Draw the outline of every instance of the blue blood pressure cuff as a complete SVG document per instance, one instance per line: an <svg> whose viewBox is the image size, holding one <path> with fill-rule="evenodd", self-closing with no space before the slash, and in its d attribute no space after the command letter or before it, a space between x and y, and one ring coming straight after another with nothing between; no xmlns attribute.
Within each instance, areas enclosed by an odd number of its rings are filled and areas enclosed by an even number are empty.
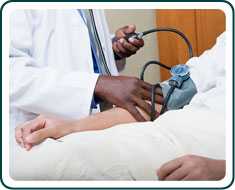
<svg viewBox="0 0 235 190"><path fill-rule="evenodd" d="M163 82L160 84L164 98L165 99L168 93L172 86L172 81L175 82L175 81L178 82L179 81L180 85L175 85L174 91L172 93L169 98L166 106L167 110L173 110L182 108L186 105L189 104L194 95L197 93L197 90L195 85L193 81L190 77L189 75L189 71L188 71L186 79L183 80L183 82L180 81L182 77L186 76L186 74L182 74L182 70L171 70L172 77L168 80ZM175 68L178 69L182 69L182 65L181 68ZM179 76L179 73L183 75L181 76Z"/></svg>

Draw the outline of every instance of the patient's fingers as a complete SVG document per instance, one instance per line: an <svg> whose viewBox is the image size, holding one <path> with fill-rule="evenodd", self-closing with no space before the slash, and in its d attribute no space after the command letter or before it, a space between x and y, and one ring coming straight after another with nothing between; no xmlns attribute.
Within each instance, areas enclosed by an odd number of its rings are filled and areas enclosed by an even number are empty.
<svg viewBox="0 0 235 190"><path fill-rule="evenodd" d="M185 178L186 175L187 177L188 171L187 167L182 166L180 167L179 168L175 170L163 179L166 180L172 180L170 181L175 180L181 180Z"/></svg>
<svg viewBox="0 0 235 190"><path fill-rule="evenodd" d="M32 133L28 136L25 139L27 143L34 145L38 144L45 140L45 139L50 137L51 135L51 129L53 128L46 128L39 130Z"/></svg>
<svg viewBox="0 0 235 190"><path fill-rule="evenodd" d="M26 137L36 130L40 130L40 129L44 128L45 124L45 119L42 119L44 118L40 116L30 121L28 121L16 127L15 132L15 137L16 141L21 147L27 149L25 150L30 150L32 147L32 145L26 141Z"/></svg>
<svg viewBox="0 0 235 190"><path fill-rule="evenodd" d="M22 132L22 135L23 141L25 137L31 133L31 128L30 123L32 122L28 122L28 124L21 128Z"/></svg>
<svg viewBox="0 0 235 190"><path fill-rule="evenodd" d="M23 132L23 139L27 136L33 132L44 128L45 126L45 122L46 122L45 120L38 117L30 121L26 122L22 128Z"/></svg>
<svg viewBox="0 0 235 190"><path fill-rule="evenodd" d="M30 121L30 123L28 125L29 129L30 127L31 132L33 132L37 130L39 130L45 127L46 120L41 116L38 117Z"/></svg>
<svg viewBox="0 0 235 190"><path fill-rule="evenodd" d="M179 166L180 168L182 164L181 159L177 158L177 159L170 161L162 165L158 171L157 170L157 174L159 178L159 180L163 180L171 173L175 170L179 168Z"/></svg>
<svg viewBox="0 0 235 190"><path fill-rule="evenodd" d="M28 143L24 145L24 147L28 152L32 147L33 145Z"/></svg>
<svg viewBox="0 0 235 190"><path fill-rule="evenodd" d="M31 144L27 142L25 138L29 135L31 134L31 128L29 127L24 127L26 128L22 128L22 133L23 135L22 136L24 147L26 150L30 150L32 147L32 145Z"/></svg>
<svg viewBox="0 0 235 190"><path fill-rule="evenodd" d="M198 180L198 177L194 177L196 176L191 173L190 173L187 175L182 179L181 180L185 181L189 181Z"/></svg>
<svg viewBox="0 0 235 190"><path fill-rule="evenodd" d="M21 127L16 127L15 132L15 138L17 143L23 148L23 141L22 134L23 132Z"/></svg>

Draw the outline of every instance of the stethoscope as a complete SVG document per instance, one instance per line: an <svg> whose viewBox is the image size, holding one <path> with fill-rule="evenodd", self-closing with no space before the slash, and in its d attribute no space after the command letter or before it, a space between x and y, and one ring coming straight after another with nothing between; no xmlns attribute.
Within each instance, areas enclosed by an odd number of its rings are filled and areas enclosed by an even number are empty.
<svg viewBox="0 0 235 190"><path fill-rule="evenodd" d="M108 66L105 56L102 46L102 44L99 37L95 21L93 11L92 9L85 10L84 8L83 12L84 11L87 21L87 25L89 32L93 31L92 32L91 36L93 36L96 46L97 50L96 53L98 57L100 63L100 67L101 73L106 75L111 76L111 73Z"/></svg>
<svg viewBox="0 0 235 190"><path fill-rule="evenodd" d="M155 92L156 88L161 87L159 83L152 85L151 92L151 121L155 120L158 116L164 113L167 107L167 103L168 103L171 96L176 88L181 88L184 82L190 78L190 74L188 65L183 64L179 64L172 67L170 67L158 61L154 60L153 60L144 64L140 74L140 79L144 81L144 75L146 70L149 65L158 65L170 71L170 72L172 76L168 81L169 86L170 84L170 88L166 95L162 108L159 114L156 112L155 105ZM128 35L124 39L129 40L130 38L139 39L143 39L143 37L149 34L157 32L170 32L174 33L178 35L183 39L186 44L188 48L189 58L193 58L193 51L192 46L185 34L178 30L173 28L163 27L157 27L159 28L155 28L142 32L126 34ZM108 67L102 47L98 34L94 18L93 12L90 8L89 12L93 29L94 29L95 36L102 60L102 66L104 71L107 75L111 76L111 73Z"/></svg>

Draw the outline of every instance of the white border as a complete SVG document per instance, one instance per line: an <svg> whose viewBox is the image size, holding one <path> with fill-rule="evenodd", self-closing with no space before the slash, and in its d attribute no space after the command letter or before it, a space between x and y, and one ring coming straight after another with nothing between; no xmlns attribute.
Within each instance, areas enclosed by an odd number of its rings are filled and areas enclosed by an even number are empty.
<svg viewBox="0 0 235 190"><path fill-rule="evenodd" d="M3 123L2 121L3 133L2 137L3 141L2 149L3 155L2 161L3 171L2 175L4 183L11 187L89 187L140 187L155 187L159 188L182 187L226 187L232 180L232 103L232 11L229 5L221 2L207 2L203 3L194 2L186 3L176 2L178 3L170 2L162 2L122 3L99 3L78 2L68 3L18 3L17 2L6 4L3 10L2 41L3 39L2 52L3 57L2 62L2 74L3 78L2 82L3 90L2 101L3 105L2 112ZM66 9L83 8L104 9L102 8L109 9L219 9L223 10L226 15L226 32L227 44L226 51L227 65L226 69L227 73L226 80L226 106L227 110L226 117L226 149L227 171L226 177L220 181L186 182L142 181L104 181L79 181L16 181L11 178L9 174L9 128L6 126L9 126L9 68L7 63L9 62L9 17L12 12L17 9Z"/></svg>

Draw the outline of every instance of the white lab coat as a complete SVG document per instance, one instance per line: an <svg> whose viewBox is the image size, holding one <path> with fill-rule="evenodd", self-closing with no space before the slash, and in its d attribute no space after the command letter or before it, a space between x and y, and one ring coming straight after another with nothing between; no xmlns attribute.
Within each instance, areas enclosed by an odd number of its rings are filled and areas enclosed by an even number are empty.
<svg viewBox="0 0 235 190"><path fill-rule="evenodd" d="M56 115L61 117L76 118L80 118L86 116L90 113L90 107L93 96L94 88L97 80L98 74L94 74L88 30L83 20L77 10L17 10L11 15L10 24L10 112L10 116L11 125L16 125L34 117L39 113ZM94 15L98 32L109 68L113 76L118 74L113 55L112 46L107 25L103 11L98 10L94 10Z"/></svg>

